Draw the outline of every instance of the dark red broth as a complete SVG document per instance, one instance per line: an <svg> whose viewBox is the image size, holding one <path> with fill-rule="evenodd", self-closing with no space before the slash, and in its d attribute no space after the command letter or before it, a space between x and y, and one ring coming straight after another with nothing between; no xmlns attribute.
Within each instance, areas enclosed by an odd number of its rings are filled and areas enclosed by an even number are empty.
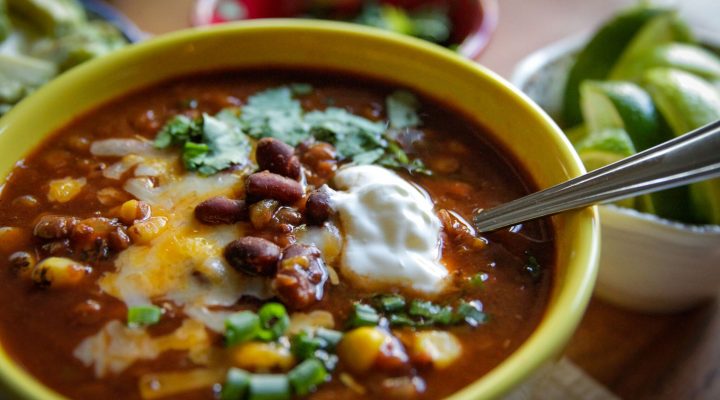
<svg viewBox="0 0 720 400"><path fill-rule="evenodd" d="M331 105L375 121L385 118L384 97L396 89L394 85L361 77L314 71L257 70L206 74L175 79L116 99L81 116L47 138L12 170L0 196L0 227L17 228L0 243L0 340L12 359L49 388L75 399L140 398L138 379L146 373L190 370L196 367L183 351L167 351L154 360L137 361L119 374L96 378L91 367L86 367L72 355L79 343L112 320L126 321L127 309L125 303L101 291L96 280L115 267L116 252L111 250L101 257L78 251L73 243L49 242L32 234L40 214L71 216L83 219L94 217L113 218L119 204L133 197L123 190L124 177L120 181L104 177L102 171L119 158L93 156L88 144L100 139L141 136L152 140L170 117L182 112L192 116L203 112L214 114L224 107L242 105L249 95L265 89L298 82L311 83L315 90L301 99L304 110L323 109ZM507 358L536 328L546 309L554 275L555 250L554 231L546 219L483 235L488 243L478 250L463 241L463 232L444 226L442 258L456 282L465 282L483 272L487 280L471 288L456 284L437 302L442 303L473 299L481 302L488 321L474 328L463 324L437 328L451 332L462 345L462 355L450 366L440 369L410 360L403 368L389 372L379 369L352 377L366 390L364 394L356 392L338 377L347 372L342 359L327 383L320 385L310 398L321 399L386 397L428 399L445 397L478 379ZM471 221L474 209L490 207L521 196L537 189L519 162L492 142L491 134L449 106L421 96L420 114L423 124L404 140L403 146L409 156L420 158L431 172L431 176L398 170L400 175L425 189L434 201L436 214L448 209ZM9 258L18 251L25 251L39 260L54 254L82 261L93 268L89 276L69 288L44 287L21 273ZM335 318L335 329L342 330L353 303L374 295L354 288L341 278L339 284L326 283L323 299L304 310L328 310ZM80 194L65 204L47 200L48 182L70 176L88 179ZM157 299L167 309L160 322L148 329L156 337L175 330L186 317L182 311ZM419 378L423 385L413 393L388 391L388 379L405 376ZM325 183L329 177L313 169L313 156L301 156L309 184ZM215 386L172 396L177 399L213 399L221 381ZM256 309L262 302L243 296L229 310ZM275 241L282 247L290 243L287 232L280 234L259 230L258 235ZM120 198L98 200L98 192L107 188L116 188ZM208 331L217 350L223 348L222 335ZM414 328L392 328L400 339ZM414 294L403 293L410 300Z"/></svg>

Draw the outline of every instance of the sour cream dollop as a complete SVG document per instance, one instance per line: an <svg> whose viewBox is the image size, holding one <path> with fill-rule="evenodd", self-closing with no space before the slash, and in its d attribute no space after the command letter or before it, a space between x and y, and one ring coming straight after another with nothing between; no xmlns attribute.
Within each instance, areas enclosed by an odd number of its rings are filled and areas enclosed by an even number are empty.
<svg viewBox="0 0 720 400"><path fill-rule="evenodd" d="M345 237L345 242L340 261L343 276L352 279L356 286L375 290L382 287L404 287L431 294L438 294L446 287L448 271L440 262L441 252L441 243L440 239L441 223L433 211L433 204L425 194L392 171L378 166L365 165L344 168L338 171L334 179L335 186L340 190L331 196L333 207L338 213Z"/></svg>

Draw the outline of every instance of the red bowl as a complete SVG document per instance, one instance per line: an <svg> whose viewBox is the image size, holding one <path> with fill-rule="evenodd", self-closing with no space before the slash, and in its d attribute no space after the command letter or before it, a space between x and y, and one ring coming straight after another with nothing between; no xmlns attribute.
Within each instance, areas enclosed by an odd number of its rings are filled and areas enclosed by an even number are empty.
<svg viewBox="0 0 720 400"><path fill-rule="evenodd" d="M362 7L362 0L197 0L192 15L192 25L200 26L248 19L265 18L290 18L299 16L308 11L311 7L321 5L327 8L332 8L334 15L343 16L350 16L357 12ZM477 59L488 43L491 35L496 26L498 18L498 7L497 0L380 0L379 3L388 3L402 8L411 9L427 5L445 5L449 7L449 15L453 25L450 42L459 43L458 52L471 59Z"/></svg>

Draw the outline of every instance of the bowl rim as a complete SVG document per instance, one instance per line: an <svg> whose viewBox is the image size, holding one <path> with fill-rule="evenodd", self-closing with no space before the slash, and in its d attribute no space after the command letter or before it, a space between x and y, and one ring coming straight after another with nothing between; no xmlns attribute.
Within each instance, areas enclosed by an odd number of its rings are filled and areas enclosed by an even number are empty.
<svg viewBox="0 0 720 400"><path fill-rule="evenodd" d="M491 40L498 23L499 17L499 7L498 0L471 0L478 3L481 11L481 17L477 29L472 30L459 45L457 51L464 56L473 60L477 60L487 47ZM192 26L196 27L212 25L212 17L215 9L221 0L196 0L193 6L190 18ZM248 21L244 19L241 21Z"/></svg>
<svg viewBox="0 0 720 400"><path fill-rule="evenodd" d="M328 35L341 35L374 41L380 46L403 47L467 71L506 93L518 106L532 113L550 134L549 139L555 141L565 159L564 168L571 174L584 174L584 168L572 147L552 119L525 95L495 73L445 48L408 36L347 23L331 21L306 21L295 19L265 19L182 30L133 45L76 67L44 86L21 102L0 119L0 135L6 132L11 125L32 115L35 103L40 104L43 97L61 96L66 90L83 85L84 75L89 71L115 71L124 59L151 58L156 50L191 43L197 44L214 36L240 35L244 32L276 32L295 33L308 30ZM568 213L568 218L573 217L577 233L574 237L578 247L572 250L569 264L573 267L571 276L558 291L558 296L546 310L538 326L516 351L489 372L449 397L455 399L496 398L509 392L542 366L559 355L580 321L591 296L598 269L600 230L597 207ZM61 399L65 398L47 387L23 369L0 347L0 379L19 395L26 398Z"/></svg>

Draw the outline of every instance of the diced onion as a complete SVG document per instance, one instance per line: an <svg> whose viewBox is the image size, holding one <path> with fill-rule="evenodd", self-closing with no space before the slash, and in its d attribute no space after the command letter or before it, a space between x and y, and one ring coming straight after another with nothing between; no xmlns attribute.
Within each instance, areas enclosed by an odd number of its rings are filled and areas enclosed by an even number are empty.
<svg viewBox="0 0 720 400"><path fill-rule="evenodd" d="M145 177L138 178L132 178L127 180L123 188L129 193L136 197L137 199L151 203L155 203L157 198L159 194L157 190L154 188L153 183L149 178Z"/></svg>
<svg viewBox="0 0 720 400"><path fill-rule="evenodd" d="M288 334L290 335L299 333L305 330L312 331L321 328L333 329L335 325L334 317L331 313L321 310L317 310L309 313L293 313L290 317L290 324L288 330Z"/></svg>
<svg viewBox="0 0 720 400"><path fill-rule="evenodd" d="M142 155L153 154L155 151L151 142L147 141L143 141L136 139L106 139L93 142L90 148L91 153L96 156L123 156L131 154Z"/></svg>
<svg viewBox="0 0 720 400"><path fill-rule="evenodd" d="M143 161L143 158L135 154L131 154L124 157L119 161L111 165L103 171L103 176L110 179L120 179L124 173L139 163Z"/></svg>

